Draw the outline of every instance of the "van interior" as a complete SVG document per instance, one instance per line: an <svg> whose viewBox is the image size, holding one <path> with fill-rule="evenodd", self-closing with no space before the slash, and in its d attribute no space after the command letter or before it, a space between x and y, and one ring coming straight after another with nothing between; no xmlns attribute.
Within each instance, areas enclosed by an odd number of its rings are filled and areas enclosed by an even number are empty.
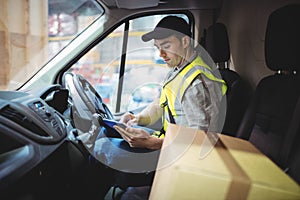
<svg viewBox="0 0 300 200"><path fill-rule="evenodd" d="M117 92L114 101L109 91L113 90L111 86L106 87L106 93L101 93L100 107L81 108L88 103L78 103L76 117L67 117L65 112L69 106L69 93L78 94L82 102L90 101L76 89L78 83L82 91L86 90L95 93L95 88L104 86L95 86L92 80L86 81L85 71L79 71L78 75L74 75L75 65L84 61L84 56L95 57L93 50L101 47L113 34L130 35L131 21L151 16L179 15L184 16L191 24L195 50L204 48L214 62L222 78L227 84L226 102L227 108L223 128L220 134L248 141L267 157L298 185L297 193L300 197L300 144L300 97L299 57L300 36L300 0L253 0L249 1L231 0L91 0L64 0L60 2L70 2L79 6L84 3L101 8L100 16L105 15L102 32L93 32L94 24L85 29L78 37L90 34L89 38L84 41L74 38L72 44L64 48L45 65L53 68L47 72L54 75L48 80L49 86L40 83L42 70L36 72L37 79L32 79L17 89L11 90L3 89L0 94L0 198L21 200L62 199L148 199L155 172L144 174L133 174L119 173L112 188L104 188L106 177L97 171L102 167L91 167L90 153L81 142L75 139L77 132L89 132L95 123L98 123L99 116L85 114L87 109L91 113L100 113L100 117L119 120L126 111L140 112L146 101L150 102L152 93L143 94L140 88L135 89L132 104L124 106L120 101L124 96ZM112 55L119 58L106 63L116 63L124 66L115 79L111 77L101 80L105 84L112 80L118 80L117 86L122 89L122 84L130 81L122 77L121 73L133 74L139 68L126 69L125 59L136 59L135 54L141 54L147 61L146 51L123 51L123 56L116 56L116 51L121 52L123 46L113 43L101 50L101 55ZM3 1L1 10L10 13L15 12L7 1ZM59 1L49 0L47 5L59 10ZM136 40L128 41L128 48L142 45ZM5 36L0 23L0 42L6 41ZM82 119L77 124L78 129L73 129L71 120ZM158 70L148 76L162 76L165 72ZM159 129L161 122L150 127ZM0 52L1 57L5 57L5 49ZM8 32L13 33L13 27L8 27ZM155 65L161 65L158 57ZM134 107L138 101L142 107ZM45 119L45 123L40 122L39 117ZM13 63L6 60L1 65L6 66L6 62ZM152 88L157 87L150 80ZM138 28L135 33L140 37ZM44 86L43 90L35 86ZM138 83L139 79L133 80Z"/></svg>

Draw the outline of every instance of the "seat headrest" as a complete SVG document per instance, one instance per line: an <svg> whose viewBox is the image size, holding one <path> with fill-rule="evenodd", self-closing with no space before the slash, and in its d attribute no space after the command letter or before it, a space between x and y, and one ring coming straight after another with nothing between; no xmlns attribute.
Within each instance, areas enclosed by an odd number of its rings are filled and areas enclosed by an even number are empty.
<svg viewBox="0 0 300 200"><path fill-rule="evenodd" d="M300 4L294 4L282 7L276 10L269 16L267 26L265 37L265 55L266 63L267 67L274 71L281 70L288 70L290 71L299 69L300 64L299 60L300 54L299 55L300 41Z"/></svg>
<svg viewBox="0 0 300 200"><path fill-rule="evenodd" d="M230 50L228 37L227 30L224 24L220 23L216 23L208 27L206 34L205 45L206 49L214 61L214 62L218 63L223 62L227 62L230 58Z"/></svg>

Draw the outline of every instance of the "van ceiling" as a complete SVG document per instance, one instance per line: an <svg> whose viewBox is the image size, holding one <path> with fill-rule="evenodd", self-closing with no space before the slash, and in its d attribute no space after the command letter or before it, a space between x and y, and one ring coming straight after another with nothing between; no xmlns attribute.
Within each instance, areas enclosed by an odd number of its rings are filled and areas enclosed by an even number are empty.
<svg viewBox="0 0 300 200"><path fill-rule="evenodd" d="M77 12L81 9L85 9L89 8L93 9L96 7L98 7L98 4L94 1L88 0L71 0L73 1L67 0L48 0L49 8L49 13L50 15L53 14L65 13L70 14Z"/></svg>
<svg viewBox="0 0 300 200"><path fill-rule="evenodd" d="M184 8L193 9L213 9L220 8L222 5L222 0L98 0L98 1L103 3L108 7L113 8L134 9L147 8L154 7L175 8L179 8L186 9Z"/></svg>

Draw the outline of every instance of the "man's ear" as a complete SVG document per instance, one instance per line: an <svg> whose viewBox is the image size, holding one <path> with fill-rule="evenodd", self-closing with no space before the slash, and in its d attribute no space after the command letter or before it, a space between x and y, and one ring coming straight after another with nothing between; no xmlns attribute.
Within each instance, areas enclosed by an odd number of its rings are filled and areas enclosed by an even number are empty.
<svg viewBox="0 0 300 200"><path fill-rule="evenodd" d="M181 40L182 40L183 47L185 48L189 47L190 43L190 38L187 36L183 36Z"/></svg>

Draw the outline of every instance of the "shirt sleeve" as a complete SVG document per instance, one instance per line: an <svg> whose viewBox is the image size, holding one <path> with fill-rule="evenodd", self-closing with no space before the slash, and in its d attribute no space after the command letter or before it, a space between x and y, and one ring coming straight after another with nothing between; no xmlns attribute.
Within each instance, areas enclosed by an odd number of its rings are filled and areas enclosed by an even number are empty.
<svg viewBox="0 0 300 200"><path fill-rule="evenodd" d="M217 111L216 104L210 93L210 88L212 88L214 83L205 77L200 74L194 80L191 84L186 90L184 95L182 101L183 110L185 114L187 122L189 127L198 129L206 131L210 129L210 125L211 119Z"/></svg>

